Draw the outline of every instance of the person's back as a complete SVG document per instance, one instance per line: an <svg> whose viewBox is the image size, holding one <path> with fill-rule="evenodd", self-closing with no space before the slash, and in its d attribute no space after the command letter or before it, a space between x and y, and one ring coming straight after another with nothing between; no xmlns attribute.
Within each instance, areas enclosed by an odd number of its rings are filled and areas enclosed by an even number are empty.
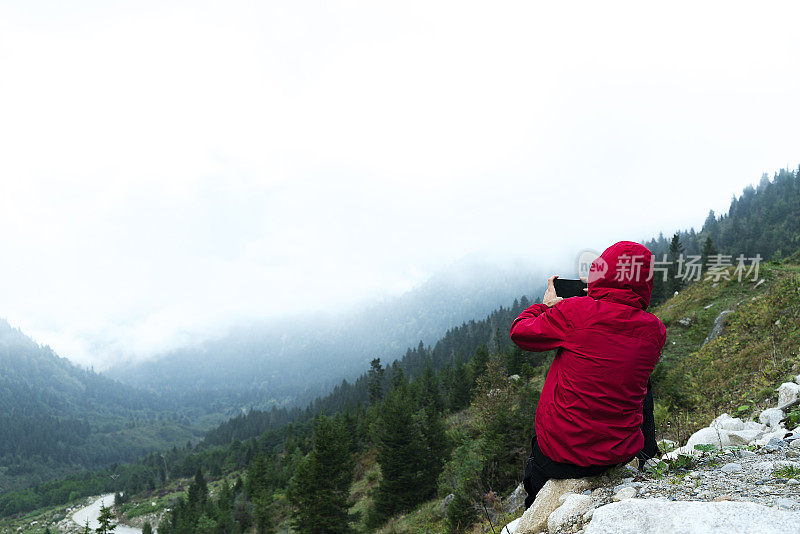
<svg viewBox="0 0 800 534"><path fill-rule="evenodd" d="M643 403L650 374L659 358L665 339L665 328L658 318L646 311L652 289L652 254L644 246L631 242L620 242L607 249L593 265L590 275L588 296L562 299L550 307L546 304L533 304L512 323L511 334L513 341L524 350L540 351L559 349L548 373L536 413L534 444L552 461L579 466L608 466L629 460L643 449L644 439L641 431Z"/></svg>

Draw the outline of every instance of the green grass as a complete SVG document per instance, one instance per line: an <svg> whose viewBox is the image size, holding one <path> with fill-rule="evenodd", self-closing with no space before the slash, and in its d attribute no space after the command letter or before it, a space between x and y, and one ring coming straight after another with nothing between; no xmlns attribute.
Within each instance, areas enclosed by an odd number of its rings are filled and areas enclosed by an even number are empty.
<svg viewBox="0 0 800 534"><path fill-rule="evenodd" d="M777 478L783 478L787 479L800 477L800 468L796 468L792 466L784 466L773 471L773 475Z"/></svg>
<svg viewBox="0 0 800 534"><path fill-rule="evenodd" d="M714 288L710 281L696 282L671 299L652 311L662 320L667 328L667 340L661 359L653 375L658 430L662 436L682 442L696 429L706 425L715 417L724 412L746 419L754 418L763 408L774 403L776 386L800 372L800 362L797 355L800 347L800 270L793 264L763 266L760 274L766 281L757 288L752 282L723 281ZM734 310L725 317L722 335L706 344L702 345L718 314L725 309ZM682 325L679 321L687 317L691 319L689 326Z"/></svg>
<svg viewBox="0 0 800 534"><path fill-rule="evenodd" d="M58 532L55 524L65 517L72 514L75 510L88 504L89 500L85 498L81 498L64 505L43 508L11 518L0 519L0 532L6 533L35 534L43 534L48 526L52 533ZM30 525L34 521L38 523L35 525ZM68 511L71 507L73 511Z"/></svg>
<svg viewBox="0 0 800 534"><path fill-rule="evenodd" d="M366 518L368 511L372 505L373 499L372 495L374 490L377 486L380 479L380 467L376 461L376 452L373 448L359 459L356 466L355 471L354 481L351 486L350 495L351 499L354 503L350 510L351 513L359 514L362 521ZM363 525L359 525L359 528L365 531Z"/></svg>

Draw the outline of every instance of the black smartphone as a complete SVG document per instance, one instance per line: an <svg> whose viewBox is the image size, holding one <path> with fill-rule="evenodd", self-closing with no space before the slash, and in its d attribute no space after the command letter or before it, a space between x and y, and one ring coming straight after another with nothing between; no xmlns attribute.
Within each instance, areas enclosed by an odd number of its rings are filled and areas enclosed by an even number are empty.
<svg viewBox="0 0 800 534"><path fill-rule="evenodd" d="M555 278L553 282L557 297L568 298L578 296L585 296L588 294L583 290L588 287L587 283L581 280L569 279Z"/></svg>

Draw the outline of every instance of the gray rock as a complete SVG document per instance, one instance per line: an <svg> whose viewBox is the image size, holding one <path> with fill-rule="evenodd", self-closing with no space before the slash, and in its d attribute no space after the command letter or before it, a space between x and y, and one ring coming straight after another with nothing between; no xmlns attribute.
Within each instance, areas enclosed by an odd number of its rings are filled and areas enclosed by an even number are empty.
<svg viewBox="0 0 800 534"><path fill-rule="evenodd" d="M547 519L547 524L548 532L553 533L566 522L567 519L576 515L583 515L589 508L593 506L593 500L589 495L574 494L568 494L562 505L552 512Z"/></svg>
<svg viewBox="0 0 800 534"><path fill-rule="evenodd" d="M708 336L704 339L703 345L704 345L715 339L722 333L723 329L723 325L725 317L733 311L731 310L724 310L716 317Z"/></svg>
<svg viewBox="0 0 800 534"><path fill-rule="evenodd" d="M454 494L450 493L446 497L442 499L441 503L439 505L439 509L440 513L443 517L446 515L447 509L449 505L452 501L454 498Z"/></svg>
<svg viewBox="0 0 800 534"><path fill-rule="evenodd" d="M764 435L764 432L760 430L751 430L741 429L728 432L728 437L732 445L747 445L756 440Z"/></svg>
<svg viewBox="0 0 800 534"><path fill-rule="evenodd" d="M515 534L522 534L537 533L546 529L548 516L559 506L558 500L563 494L573 492L581 492L591 488L591 481L587 478L580 479L551 479L547 481L537 495L535 501L524 513L515 527Z"/></svg>
<svg viewBox="0 0 800 534"><path fill-rule="evenodd" d="M795 439L790 443L790 447L794 449L800 449L800 439Z"/></svg>
<svg viewBox="0 0 800 534"><path fill-rule="evenodd" d="M797 478L792 478L787 481L787 485L793 486L800 485L800 480L795 479Z"/></svg>
<svg viewBox="0 0 800 534"><path fill-rule="evenodd" d="M792 382L787 382L782 384L777 388L778 394L778 404L779 408L786 407L795 403L800 397L800 385Z"/></svg>
<svg viewBox="0 0 800 534"><path fill-rule="evenodd" d="M762 447L768 444L770 440L774 439L778 439L782 440L788 431L784 427L779 426L773 429L770 426L770 431L760 438L752 443L753 445L762 446Z"/></svg>
<svg viewBox="0 0 800 534"><path fill-rule="evenodd" d="M744 422L744 429L747 430L765 430L765 425L759 422L753 421L748 421Z"/></svg>
<svg viewBox="0 0 800 534"><path fill-rule="evenodd" d="M757 534L784 534L797 531L800 523L800 512L787 512L748 502L724 501L720 502L670 501L662 499L629 499L624 501L607 505L595 509L592 520L585 530L585 534L714 534L748 533Z"/></svg>
<svg viewBox="0 0 800 534"><path fill-rule="evenodd" d="M779 498L775 500L775 506L785 509L793 509L797 504L797 502L790 499L784 498Z"/></svg>
<svg viewBox="0 0 800 534"><path fill-rule="evenodd" d="M525 490L523 484L519 484L517 488L503 501L503 511L510 514L515 513L520 513L524 511L524 501L527 495Z"/></svg>
<svg viewBox="0 0 800 534"><path fill-rule="evenodd" d="M767 444L762 447L768 452L775 452L782 449L788 447L788 443L781 439L775 438L771 438Z"/></svg>
<svg viewBox="0 0 800 534"><path fill-rule="evenodd" d="M753 465L753 469L760 471L771 471L775 468L773 462L769 461L764 461L762 462L758 462L754 464Z"/></svg>
<svg viewBox="0 0 800 534"><path fill-rule="evenodd" d="M613 497L613 501L621 501L627 499L631 499L637 495L637 488L631 486L627 486L617 491Z"/></svg>
<svg viewBox="0 0 800 534"><path fill-rule="evenodd" d="M763 424L767 425L774 429L778 427L780 422L784 417L784 413L781 409L777 408L770 408L761 412L759 416L759 421Z"/></svg>
<svg viewBox="0 0 800 534"><path fill-rule="evenodd" d="M730 473L741 472L743 469L742 465L738 463L735 463L731 462L733 463L728 463L724 465L721 467L721 471L725 472L726 473Z"/></svg>
<svg viewBox="0 0 800 534"><path fill-rule="evenodd" d="M519 534L517 529L520 522L522 518L521 517L512 521L503 527L502 534Z"/></svg>
<svg viewBox="0 0 800 534"><path fill-rule="evenodd" d="M693 434L688 440L685 447L690 450L694 448L695 445L713 445L719 448L731 445L728 435L728 431L717 428L708 427L699 430Z"/></svg>
<svg viewBox="0 0 800 534"><path fill-rule="evenodd" d="M720 428L730 431L736 431L744 429L744 423L738 418L733 418L722 421L720 424Z"/></svg>

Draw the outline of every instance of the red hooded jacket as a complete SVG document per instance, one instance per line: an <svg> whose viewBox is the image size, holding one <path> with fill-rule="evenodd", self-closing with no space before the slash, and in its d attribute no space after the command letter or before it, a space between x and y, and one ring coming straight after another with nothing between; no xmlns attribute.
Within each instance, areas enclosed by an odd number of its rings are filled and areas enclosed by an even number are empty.
<svg viewBox="0 0 800 534"><path fill-rule="evenodd" d="M631 460L645 445L641 430L642 410L648 379L661 354L666 335L665 327L657 317L646 311L652 293L653 255L644 245L623 240L609 247L591 266L588 296L567 298L549 308L543 304L534 304L521 313L511 326L511 338L520 348L530 351L558 350L547 375L536 412L535 428L539 449L552 460L581 466L617 464Z"/></svg>

